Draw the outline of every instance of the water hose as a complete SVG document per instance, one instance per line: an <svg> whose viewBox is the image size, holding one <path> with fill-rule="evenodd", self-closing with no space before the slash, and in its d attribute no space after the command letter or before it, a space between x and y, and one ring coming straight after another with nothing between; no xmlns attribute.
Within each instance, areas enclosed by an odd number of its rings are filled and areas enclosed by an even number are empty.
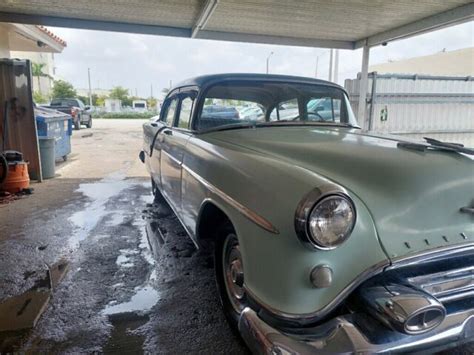
<svg viewBox="0 0 474 355"><path fill-rule="evenodd" d="M0 154L0 163L1 171L0 180L0 184L4 182L7 176L8 172L8 162L6 158L3 154Z"/></svg>

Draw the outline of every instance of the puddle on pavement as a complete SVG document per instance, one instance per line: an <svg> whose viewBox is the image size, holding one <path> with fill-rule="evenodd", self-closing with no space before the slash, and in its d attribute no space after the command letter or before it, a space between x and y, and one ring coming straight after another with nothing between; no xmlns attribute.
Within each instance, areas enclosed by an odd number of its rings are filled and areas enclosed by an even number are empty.
<svg viewBox="0 0 474 355"><path fill-rule="evenodd" d="M146 285L135 289L134 294L129 301L123 303L115 304L108 304L102 312L102 314L106 315L110 315L122 313L135 312L142 313L148 311L156 304L159 299L159 292L150 285Z"/></svg>
<svg viewBox="0 0 474 355"><path fill-rule="evenodd" d="M83 209L74 213L69 219L75 227L70 240L71 246L77 247L82 240L86 239L97 225L99 221L109 214L111 214L116 211L106 210L106 203L112 198L118 195L124 190L135 183L129 180L125 180L126 175L122 172L117 172L106 177L98 182L92 183L80 184L78 191L92 201L86 203Z"/></svg>
<svg viewBox="0 0 474 355"><path fill-rule="evenodd" d="M111 336L103 349L105 351L125 352L140 349L144 341L143 337L133 333L133 330L145 324L149 321L148 313L158 302L160 298L160 292L153 287L157 278L157 272L155 268L155 260L150 249L149 237L147 233L147 225L153 220L171 214L166 209L156 208L152 195L142 195L136 200L128 201L132 209L143 208L143 218L135 218L131 224L139 231L138 244L136 248L120 249L116 261L117 267L128 269L135 267L137 258L143 258L150 267L149 276L143 284L134 288L132 296L126 302L119 302L113 299L104 307L101 313L106 316L113 327ZM81 184L78 191L91 200L85 204L84 209L73 214L69 219L75 227L71 240L71 244L77 247L81 241L89 237L98 224L103 220L110 226L116 226L124 223L127 217L127 211L110 209L107 203L112 199L117 197L125 190L135 185L141 185L137 181L126 180L124 173L115 173L95 183ZM119 293L127 287L126 282L113 284L114 289ZM149 187L149 183L143 183L143 187Z"/></svg>
<svg viewBox="0 0 474 355"><path fill-rule="evenodd" d="M125 313L123 314L110 315L109 320L114 327L109 338L107 343L102 350L103 353L124 353L128 354L135 353L140 353L145 340L145 336L134 333L133 331L145 324L149 321L149 315L141 315L134 313Z"/></svg>
<svg viewBox="0 0 474 355"><path fill-rule="evenodd" d="M135 220L132 225L140 231L138 250L128 249L121 249L120 254L116 260L116 264L120 267L128 268L134 266L133 262L133 258L138 256L143 258L151 267L151 271L146 282L142 285L134 289L134 293L128 301L120 303L114 300L112 301L103 309L102 314L109 316L109 319L113 325L117 315L124 314L137 314L144 315L153 308L159 300L160 295L159 291L154 288L152 284L156 280L157 276L155 265L155 261L152 255L147 238L146 227L147 221L141 218ZM141 196L140 198L143 203L148 205L153 202L152 196ZM122 284L117 284L118 287L125 286Z"/></svg>
<svg viewBox="0 0 474 355"><path fill-rule="evenodd" d="M129 268L129 267L133 267L135 265L133 261L133 256L139 254L140 252L136 250L128 249L120 249L120 254L117 258L116 260L116 264L120 267Z"/></svg>

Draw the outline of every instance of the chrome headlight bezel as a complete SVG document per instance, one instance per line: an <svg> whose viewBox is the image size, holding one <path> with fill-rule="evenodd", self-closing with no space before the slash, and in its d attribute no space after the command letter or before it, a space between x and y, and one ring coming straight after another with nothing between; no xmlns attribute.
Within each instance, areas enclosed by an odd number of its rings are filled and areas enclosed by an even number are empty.
<svg viewBox="0 0 474 355"><path fill-rule="evenodd" d="M357 212L353 201L345 190L341 188L333 186L329 187L321 188L317 188L313 190L305 196L298 206L295 215L295 229L298 237L304 245L313 250L334 250L348 240L355 226L357 218ZM330 196L336 196L344 199L351 206L353 213L353 219L350 227L342 241L338 244L327 246L323 245L313 238L309 230L309 219L312 212L317 205Z"/></svg>

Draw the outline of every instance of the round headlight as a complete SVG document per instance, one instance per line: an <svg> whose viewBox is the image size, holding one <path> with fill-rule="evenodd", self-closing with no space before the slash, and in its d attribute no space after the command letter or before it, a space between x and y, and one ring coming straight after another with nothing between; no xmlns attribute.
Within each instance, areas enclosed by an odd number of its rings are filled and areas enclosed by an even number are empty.
<svg viewBox="0 0 474 355"><path fill-rule="evenodd" d="M333 249L347 240L351 233L355 223L355 209L353 203L347 197L340 195L330 195L323 198L315 204L309 215L307 222L307 229L308 237L315 247L322 249Z"/></svg>

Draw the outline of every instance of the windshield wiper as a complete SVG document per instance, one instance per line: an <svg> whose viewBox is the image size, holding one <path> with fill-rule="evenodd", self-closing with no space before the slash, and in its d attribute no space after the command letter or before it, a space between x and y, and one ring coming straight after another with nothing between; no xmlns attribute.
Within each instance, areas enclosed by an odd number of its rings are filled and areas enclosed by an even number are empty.
<svg viewBox="0 0 474 355"><path fill-rule="evenodd" d="M426 137L424 137L427 143L400 142L398 142L397 147L415 150L421 151L430 150L440 150L444 151L461 153L469 155L474 155L474 149L464 147L464 145L458 143L454 143L444 142L434 139Z"/></svg>
<svg viewBox="0 0 474 355"><path fill-rule="evenodd" d="M466 148L463 144L457 143L443 142L432 138L426 137L424 137L427 143L434 147L440 147L447 148L450 150L470 155L474 155L474 149L470 148Z"/></svg>

